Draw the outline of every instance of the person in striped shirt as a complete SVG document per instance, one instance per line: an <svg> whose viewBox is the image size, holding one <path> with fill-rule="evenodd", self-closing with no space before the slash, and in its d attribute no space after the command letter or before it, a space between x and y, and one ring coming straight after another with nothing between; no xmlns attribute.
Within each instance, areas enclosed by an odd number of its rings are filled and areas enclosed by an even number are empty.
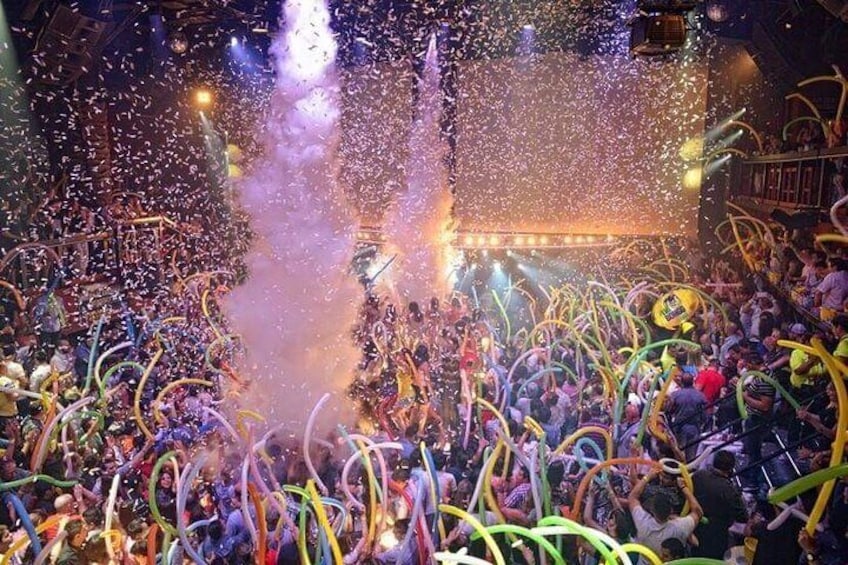
<svg viewBox="0 0 848 565"><path fill-rule="evenodd" d="M743 361L743 372L740 378L746 379L743 388L743 398L749 417L745 422L745 432L751 431L743 439L743 449L748 458L747 465L762 460L762 444L770 426L770 420L776 392L773 386L759 377L749 373L762 370L762 357L757 353L749 353ZM759 482L759 474L755 470L749 473L749 478Z"/></svg>

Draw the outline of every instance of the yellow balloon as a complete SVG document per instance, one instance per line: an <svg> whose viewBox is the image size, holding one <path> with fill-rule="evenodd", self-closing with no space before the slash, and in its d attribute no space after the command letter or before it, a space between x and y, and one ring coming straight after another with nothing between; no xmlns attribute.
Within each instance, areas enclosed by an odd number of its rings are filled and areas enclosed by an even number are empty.
<svg viewBox="0 0 848 565"><path fill-rule="evenodd" d="M686 289L676 289L661 296L655 303L652 309L652 316L655 324L666 329L674 329L690 319L700 304L698 294L690 290Z"/></svg>

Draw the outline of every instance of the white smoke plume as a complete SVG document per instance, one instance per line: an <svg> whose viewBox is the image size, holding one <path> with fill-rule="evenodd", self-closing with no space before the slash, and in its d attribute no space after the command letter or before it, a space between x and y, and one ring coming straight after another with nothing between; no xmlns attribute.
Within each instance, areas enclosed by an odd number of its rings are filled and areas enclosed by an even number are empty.
<svg viewBox="0 0 848 565"><path fill-rule="evenodd" d="M382 229L389 244L386 252L390 256L397 253L397 258L386 274L400 297L407 301L412 300L423 302L432 296L444 297L451 289L449 281L454 252L451 245L455 228L451 215L453 200L448 181L447 145L441 134L441 125L443 96L441 91L435 33L428 48L423 76L419 83L419 98L410 138L409 160L406 171L407 190L401 194L387 215Z"/></svg>
<svg viewBox="0 0 848 565"><path fill-rule="evenodd" d="M350 381L359 358L351 337L362 292L349 269L354 250L355 222L338 181L337 147L339 135L339 83L335 66L336 46L330 27L330 16L324 0L289 0L285 7L285 29L272 47L277 75L275 92L272 99L265 160L243 184L242 203L251 216L256 241L248 259L249 277L245 284L233 291L227 302L227 313L248 349L247 365L241 371L254 382L241 404L267 414L271 423L291 422L294 429L301 430L310 410L325 392L340 393ZM348 404L341 394L335 394L337 401L323 411L335 421L348 417L335 411Z"/></svg>

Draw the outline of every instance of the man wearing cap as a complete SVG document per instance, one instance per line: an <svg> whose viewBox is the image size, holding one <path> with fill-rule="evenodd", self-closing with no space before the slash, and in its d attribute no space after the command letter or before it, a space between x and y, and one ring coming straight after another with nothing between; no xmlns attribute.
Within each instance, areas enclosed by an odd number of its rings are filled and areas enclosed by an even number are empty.
<svg viewBox="0 0 848 565"><path fill-rule="evenodd" d="M797 397L803 398L812 393L812 387L815 377L825 374L825 368L816 356L812 356L799 349L793 349L790 355L789 366L791 371L790 378L790 383L797 393ZM789 339L805 345L809 342L809 335L805 326L800 323L796 323L789 327Z"/></svg>

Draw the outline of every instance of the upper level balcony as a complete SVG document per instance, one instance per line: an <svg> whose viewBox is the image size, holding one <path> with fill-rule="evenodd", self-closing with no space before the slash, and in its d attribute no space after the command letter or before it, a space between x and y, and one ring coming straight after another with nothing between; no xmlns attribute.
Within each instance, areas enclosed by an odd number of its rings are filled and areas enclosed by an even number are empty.
<svg viewBox="0 0 848 565"><path fill-rule="evenodd" d="M827 210L841 197L845 195L848 182L845 172L848 167L848 147L841 147L752 157L736 164L732 171L729 199L749 207L754 207L766 213L777 208L789 213L805 209Z"/></svg>

